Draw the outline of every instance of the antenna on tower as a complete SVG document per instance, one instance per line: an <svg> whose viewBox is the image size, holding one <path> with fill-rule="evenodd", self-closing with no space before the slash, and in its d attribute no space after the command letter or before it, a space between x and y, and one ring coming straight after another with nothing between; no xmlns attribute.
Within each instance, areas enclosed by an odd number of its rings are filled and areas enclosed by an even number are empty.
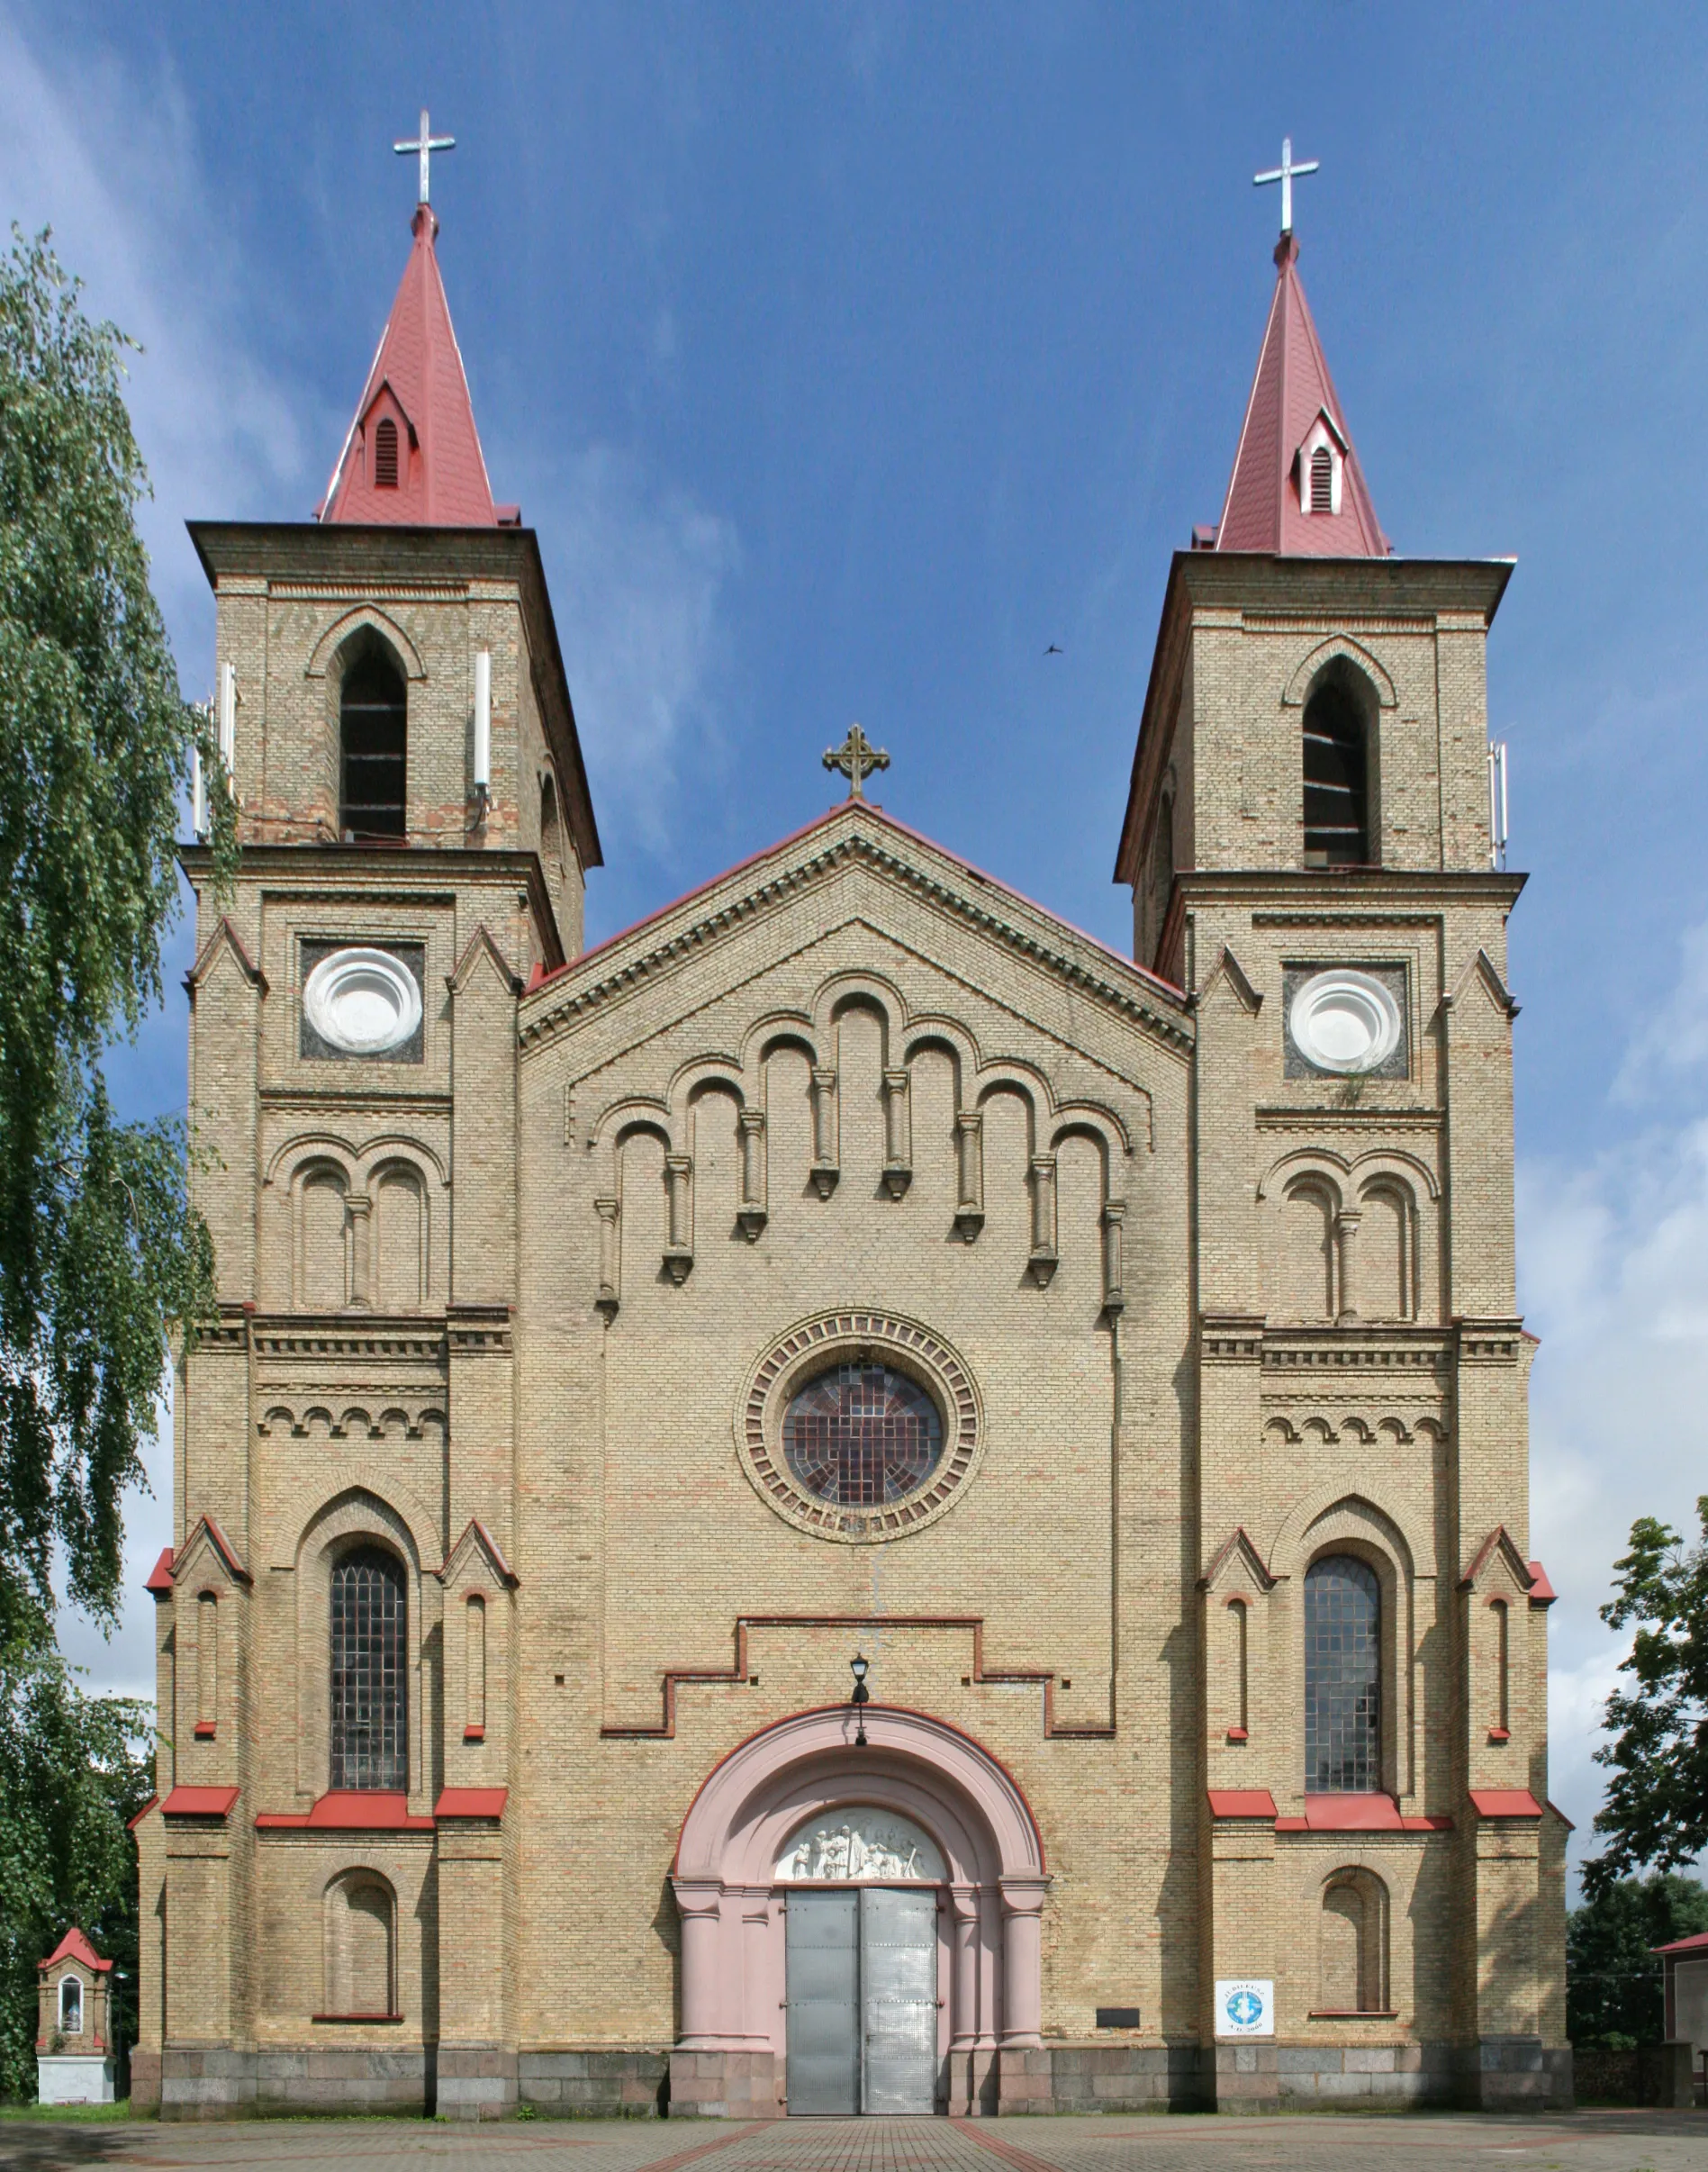
<svg viewBox="0 0 1708 2172"><path fill-rule="evenodd" d="M1499 870L1505 869L1508 837L1508 786L1507 742L1490 742L1487 748L1488 802L1491 867Z"/></svg>

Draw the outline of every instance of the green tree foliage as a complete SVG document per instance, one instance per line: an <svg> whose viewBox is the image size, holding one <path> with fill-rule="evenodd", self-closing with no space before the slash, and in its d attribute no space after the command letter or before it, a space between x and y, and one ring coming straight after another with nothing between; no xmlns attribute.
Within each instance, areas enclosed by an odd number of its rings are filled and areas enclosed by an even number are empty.
<svg viewBox="0 0 1708 2172"><path fill-rule="evenodd" d="M209 1236L187 1199L183 1125L116 1122L101 1080L102 1052L161 996L161 940L178 900L173 841L193 747L204 743L205 722L182 701L133 513L149 485L122 400L124 336L88 319L43 235L28 240L14 228L11 254L0 259L0 1648L46 1640L54 1606L49 1574L59 1546L68 1595L99 1619L115 1616L122 1562L121 1494L142 1475L139 1448L155 1426L172 1322L192 1323L209 1308L212 1285ZM214 789L222 866L235 851L229 793Z"/></svg>
<svg viewBox="0 0 1708 2172"><path fill-rule="evenodd" d="M1609 1842L1600 1857L1584 1866L1585 1890L1593 1896L1632 1869L1651 1865L1663 1869L1692 1862L1708 1847L1708 1495L1696 1504L1703 1537L1688 1548L1676 1532L1651 1517L1632 1525L1629 1552L1615 1564L1614 1597L1601 1608L1602 1619L1615 1629L1636 1624L1632 1650L1619 1670L1631 1679L1631 1688L1616 1689L1606 1701L1604 1724L1613 1739L1597 1749L1595 1758L1613 1773L1595 1828Z"/></svg>
<svg viewBox="0 0 1708 2172"><path fill-rule="evenodd" d="M1653 1949L1708 1929L1708 1890L1694 1878L1665 1871L1642 1879L1606 1880L1594 1897L1569 1915L1568 1928L1568 2032L1574 2045L1630 2049L1660 2042L1665 2035L1662 1967Z"/></svg>
<svg viewBox="0 0 1708 2172"><path fill-rule="evenodd" d="M0 2098L34 2097L38 1965L73 1923L80 1923L98 1952L116 1964L120 2030L127 2045L135 2041L139 1893L134 1847L125 1824L148 1800L153 1782L147 1747L150 1714L140 1702L84 1696L66 1662L52 1650L15 1647L0 1656Z"/></svg>

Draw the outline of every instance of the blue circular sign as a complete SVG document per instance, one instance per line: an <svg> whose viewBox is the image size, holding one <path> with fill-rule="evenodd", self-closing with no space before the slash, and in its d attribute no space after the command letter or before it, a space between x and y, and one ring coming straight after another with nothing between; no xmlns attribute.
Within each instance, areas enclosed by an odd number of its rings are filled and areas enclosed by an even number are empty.
<svg viewBox="0 0 1708 2172"><path fill-rule="evenodd" d="M1252 1987L1243 1986L1231 1992L1225 2002L1225 2011L1228 2021L1236 2028L1249 2030L1257 2026L1263 2019L1264 2003L1262 1998Z"/></svg>

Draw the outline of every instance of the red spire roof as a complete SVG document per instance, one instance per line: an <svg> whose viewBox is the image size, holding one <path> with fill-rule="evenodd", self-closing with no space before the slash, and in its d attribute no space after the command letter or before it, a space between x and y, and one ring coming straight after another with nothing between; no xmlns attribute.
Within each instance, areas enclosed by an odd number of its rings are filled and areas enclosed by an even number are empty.
<svg viewBox="0 0 1708 2172"><path fill-rule="evenodd" d="M97 1956L80 1927L73 1925L67 1932L54 1950L38 1965L44 1969L68 1957L95 1970L104 1972L112 1969L113 1960Z"/></svg>
<svg viewBox="0 0 1708 2172"><path fill-rule="evenodd" d="M318 517L334 522L462 527L517 524L519 509L494 505L434 246L439 224L426 203L420 203L412 218L414 243L374 362Z"/></svg>
<svg viewBox="0 0 1708 2172"><path fill-rule="evenodd" d="M1382 557L1391 549L1380 529L1297 274L1298 243L1289 231L1282 235L1274 255L1279 276L1215 547L1218 550L1331 557Z"/></svg>

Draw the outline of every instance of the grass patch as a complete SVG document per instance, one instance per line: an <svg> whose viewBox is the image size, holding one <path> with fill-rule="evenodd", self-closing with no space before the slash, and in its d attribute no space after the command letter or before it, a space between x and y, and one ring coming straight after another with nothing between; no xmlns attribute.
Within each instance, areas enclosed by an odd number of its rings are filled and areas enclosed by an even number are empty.
<svg viewBox="0 0 1708 2172"><path fill-rule="evenodd" d="M78 2124L95 2124L127 2122L134 2118L154 2118L153 2111L132 2113L128 2098L113 2103L65 2105L46 2105L32 2103L0 2103L0 2122L36 2122Z"/></svg>

